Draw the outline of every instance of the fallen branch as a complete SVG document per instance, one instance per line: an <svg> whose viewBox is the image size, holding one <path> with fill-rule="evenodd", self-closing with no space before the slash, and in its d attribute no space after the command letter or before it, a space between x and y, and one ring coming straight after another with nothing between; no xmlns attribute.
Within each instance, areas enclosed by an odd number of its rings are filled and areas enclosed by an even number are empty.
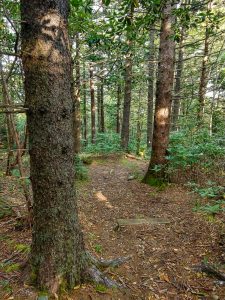
<svg viewBox="0 0 225 300"><path fill-rule="evenodd" d="M196 266L193 268L194 270L199 272L203 272L211 276L212 276L221 281L225 281L225 274L220 272L217 270L212 266L206 263L202 263L201 265Z"/></svg>

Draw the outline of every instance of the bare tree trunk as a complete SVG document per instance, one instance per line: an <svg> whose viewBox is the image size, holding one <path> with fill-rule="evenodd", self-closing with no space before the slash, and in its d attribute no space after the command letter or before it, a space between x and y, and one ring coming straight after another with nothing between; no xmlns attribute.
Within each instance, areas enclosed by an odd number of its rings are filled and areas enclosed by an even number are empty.
<svg viewBox="0 0 225 300"><path fill-rule="evenodd" d="M101 108L100 110L101 105L101 101L100 97L101 99L100 87L100 83L98 83L97 86L97 120L98 132L102 131L101 130L101 112L100 114Z"/></svg>
<svg viewBox="0 0 225 300"><path fill-rule="evenodd" d="M80 152L81 144L81 122L80 103L80 92L81 88L80 71L80 40L79 33L77 32L75 37L76 47L75 67L76 74L75 83L75 99L74 126L74 151L76 154Z"/></svg>
<svg viewBox="0 0 225 300"><path fill-rule="evenodd" d="M76 199L74 191L74 153L73 122L74 118L73 107L73 101L71 93L71 59L67 21L69 10L69 1L61 0L32 1L28 0L21 0L22 48L22 59L25 77L25 102L28 109L27 118L28 124L30 151L31 177L34 198L33 215L33 228L31 254L32 276L35 280L37 285L43 289L50 290L53 294L57 292L61 284L65 287L72 287L80 283L85 266L83 237L80 227L78 217Z"/></svg>
<svg viewBox="0 0 225 300"><path fill-rule="evenodd" d="M184 30L182 30L181 36L179 44L178 56L178 60L176 68L175 84L174 91L173 101L172 120L172 130L177 130L178 128L177 124L178 120L179 113L180 109L181 89L182 76L183 70L183 55L184 49L183 44L184 34Z"/></svg>
<svg viewBox="0 0 225 300"><path fill-rule="evenodd" d="M121 134L121 145L124 150L127 151L129 142L129 137L130 119L131 99L132 79L132 56L131 49L130 49L126 57L125 66L125 80L124 99L123 116ZM128 44L130 48L131 46L131 41L128 41Z"/></svg>
<svg viewBox="0 0 225 300"><path fill-rule="evenodd" d="M167 161L166 157L169 140L170 117L174 71L174 61L175 43L170 37L172 33L172 25L173 21L172 10L173 6L171 1L167 1L163 9L162 24L161 23L160 41L159 56L158 75L156 89L156 98L154 122L154 128L152 146L152 154L148 170L143 180L143 182L151 184L155 183L156 178L164 180L166 175L165 172Z"/></svg>
<svg viewBox="0 0 225 300"><path fill-rule="evenodd" d="M138 108L137 119L137 123L136 140L136 154L138 155L140 154L140 150L141 136L142 123L141 118L141 89L139 92L139 99Z"/></svg>
<svg viewBox="0 0 225 300"><path fill-rule="evenodd" d="M100 120L100 132L104 133L105 131L105 124L104 109L104 79L101 79L100 92L100 117L101 115Z"/></svg>
<svg viewBox="0 0 225 300"><path fill-rule="evenodd" d="M154 47L155 34L154 29L150 28L149 35L150 46L149 47L149 54L148 73L148 99L147 118L147 145L148 149L151 145L152 141L153 125L154 107L154 85L155 69L155 65L154 61L155 57L155 45Z"/></svg>
<svg viewBox="0 0 225 300"><path fill-rule="evenodd" d="M130 120L131 101L132 99L131 95L132 87L132 67L133 63L132 54L133 39L128 34L128 38L127 43L128 49L125 61L125 72L124 79L125 83L124 90L124 99L123 116L121 134L121 146L126 152L128 149L129 140ZM131 3L130 12L130 22L132 25L133 19L134 7L133 3Z"/></svg>
<svg viewBox="0 0 225 300"><path fill-rule="evenodd" d="M83 88L83 119L84 135L84 140L86 145L87 143L87 109L86 88L87 88L86 83L85 64L83 67L84 68L83 73L83 81L84 79Z"/></svg>
<svg viewBox="0 0 225 300"><path fill-rule="evenodd" d="M198 124L201 125L203 121L204 114L205 100L206 91L208 80L208 69L209 49L209 30L208 25L206 22L205 35L204 46L203 61L202 59L201 73L199 87L198 98L199 102L198 105L197 116Z"/></svg>
<svg viewBox="0 0 225 300"><path fill-rule="evenodd" d="M117 86L117 98L116 113L116 131L119 135L120 131L120 117L121 101L121 86L120 82Z"/></svg>
<svg viewBox="0 0 225 300"><path fill-rule="evenodd" d="M91 104L91 141L94 145L95 141L96 135L95 116L95 109L96 111L95 102L94 86L93 75L93 67L91 63L90 66L90 86Z"/></svg>

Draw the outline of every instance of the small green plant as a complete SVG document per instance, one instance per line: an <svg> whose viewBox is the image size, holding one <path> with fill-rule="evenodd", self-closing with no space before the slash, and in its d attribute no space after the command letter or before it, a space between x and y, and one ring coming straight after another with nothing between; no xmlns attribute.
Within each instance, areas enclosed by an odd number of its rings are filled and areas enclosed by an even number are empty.
<svg viewBox="0 0 225 300"><path fill-rule="evenodd" d="M217 214L225 210L224 208L225 202L225 201L221 200L218 200L217 202L216 200L214 204L209 204L209 203L203 206L198 206L194 208L193 207L193 211L206 213L207 214L214 217Z"/></svg>
<svg viewBox="0 0 225 300"><path fill-rule="evenodd" d="M94 248L97 253L102 253L103 249L103 248L101 244L98 244L94 245Z"/></svg>
<svg viewBox="0 0 225 300"><path fill-rule="evenodd" d="M0 282L0 286L5 292L10 293L12 292L12 288L9 281L7 280L1 279Z"/></svg>
<svg viewBox="0 0 225 300"><path fill-rule="evenodd" d="M21 253L22 253L26 254L30 252L30 246L25 244L16 244L15 246L15 250Z"/></svg>
<svg viewBox="0 0 225 300"><path fill-rule="evenodd" d="M0 268L3 272L10 273L16 271L18 271L20 267L20 264L18 263L12 263L11 261L8 261L0 263Z"/></svg>
<svg viewBox="0 0 225 300"><path fill-rule="evenodd" d="M97 284L95 287L95 290L100 293L106 293L107 291L107 287L101 284Z"/></svg>

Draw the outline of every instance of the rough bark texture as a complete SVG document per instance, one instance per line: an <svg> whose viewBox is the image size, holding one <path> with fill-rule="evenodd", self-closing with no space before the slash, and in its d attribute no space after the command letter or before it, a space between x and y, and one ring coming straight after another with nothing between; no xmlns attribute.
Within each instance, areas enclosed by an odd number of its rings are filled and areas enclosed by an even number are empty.
<svg viewBox="0 0 225 300"><path fill-rule="evenodd" d="M80 152L81 144L81 121L80 102L80 91L81 87L80 72L80 42L79 33L76 33L75 40L76 44L76 48L75 67L76 76L75 79L75 84L74 97L75 103L74 122L74 151L76 154Z"/></svg>
<svg viewBox="0 0 225 300"><path fill-rule="evenodd" d="M120 131L120 116L121 100L121 84L119 83L117 87L117 99L116 114L116 131L119 135Z"/></svg>
<svg viewBox="0 0 225 300"><path fill-rule="evenodd" d="M32 276L38 286L56 292L61 284L71 287L80 282L84 265L84 247L83 238L78 219L76 200L74 190L74 158L73 123L74 110L71 94L71 61L70 48L67 29L67 21L69 9L68 1L62 0L21 0L22 36L22 56L25 78L25 89L26 105L29 109L27 114L31 167L31 179L34 199L33 214L33 228L31 254Z"/></svg>
<svg viewBox="0 0 225 300"><path fill-rule="evenodd" d="M184 30L182 30L181 37L179 45L178 56L178 60L176 68L175 86L174 89L173 105L172 116L172 130L177 130L178 127L177 126L178 119L180 107L181 89L182 76L183 70L183 54L184 50L183 43L184 34Z"/></svg>
<svg viewBox="0 0 225 300"><path fill-rule="evenodd" d="M91 142L94 143L95 143L96 128L95 123L96 116L95 115L95 109L96 111L95 102L95 96L93 76L93 67L91 63L90 65L90 71L89 69L90 75L90 86L91 104Z"/></svg>
<svg viewBox="0 0 225 300"><path fill-rule="evenodd" d="M172 10L172 6L171 1L168 1L163 9L162 24L161 23L160 41L159 56L158 75L156 89L156 99L154 121L154 128L152 146L152 153L150 162L148 170L143 180L143 181L147 183L151 183L151 180L157 177L164 179L165 175L165 169L167 162L166 156L169 139L170 120L170 116L172 96L173 81L174 71L174 59L175 43L170 37L172 33L172 29L171 26L173 21Z"/></svg>
<svg viewBox="0 0 225 300"><path fill-rule="evenodd" d="M131 49L130 49L126 56L125 65L125 80L124 99L123 116L121 134L121 144L122 148L126 151L128 149L129 137L130 119L131 99L132 79L132 56ZM131 46L131 41L128 41L128 44L130 48Z"/></svg>
<svg viewBox="0 0 225 300"><path fill-rule="evenodd" d="M155 34L154 29L150 28L149 37L150 44L149 49L149 56L148 75L148 100L147 119L147 145L148 149L150 147L152 142L153 124L153 119L154 113L153 115L154 109L154 81L155 65L154 61L155 55L155 49L154 44Z"/></svg>

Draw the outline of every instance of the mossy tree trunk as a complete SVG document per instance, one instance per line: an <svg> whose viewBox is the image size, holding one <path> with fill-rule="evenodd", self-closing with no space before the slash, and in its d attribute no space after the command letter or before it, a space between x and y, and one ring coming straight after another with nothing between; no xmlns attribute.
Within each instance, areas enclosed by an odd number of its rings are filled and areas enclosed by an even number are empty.
<svg viewBox="0 0 225 300"><path fill-rule="evenodd" d="M175 42L171 39L173 18L172 13L173 6L171 1L167 1L163 9L160 37L159 60L158 71L158 75L156 87L156 99L154 121L154 127L152 145L152 154L148 170L143 180L143 182L154 184L156 178L160 180L165 180L166 175L165 171L167 163L167 151L169 140L170 118L172 94L174 71L174 64Z"/></svg>
<svg viewBox="0 0 225 300"><path fill-rule="evenodd" d="M33 214L33 224L31 256L32 273L39 288L47 289L54 293L62 283L70 287L79 283L82 277L82 273L85 268L83 236L79 224L76 200L74 190L74 137L73 130L74 106L71 94L71 58L67 24L69 9L69 1L61 0L43 0L39 1L21 0L22 38L22 58L25 77L25 89L26 105L29 109L27 114L31 168L31 179L34 199Z"/></svg>

